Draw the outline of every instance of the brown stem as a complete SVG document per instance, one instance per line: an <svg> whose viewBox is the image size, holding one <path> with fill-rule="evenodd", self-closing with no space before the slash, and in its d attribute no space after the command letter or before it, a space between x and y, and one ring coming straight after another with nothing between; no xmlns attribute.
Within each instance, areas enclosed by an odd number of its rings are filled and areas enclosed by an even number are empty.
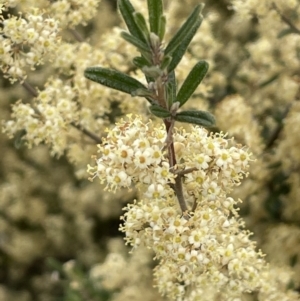
<svg viewBox="0 0 300 301"><path fill-rule="evenodd" d="M194 201L191 211L191 212L195 212L195 211L197 207L198 203L195 197Z"/></svg>
<svg viewBox="0 0 300 301"><path fill-rule="evenodd" d="M168 151L169 162L171 170L177 165L176 156L173 139L173 130L175 121L172 116L170 119L164 119L164 123L166 128L167 134L166 143L166 147ZM187 217L188 209L184 198L182 182L182 175L178 174L175 177L175 184L171 183L170 186L174 191L178 200L178 202L184 217ZM167 108L166 89L166 85L167 73L164 73L156 79L155 83L156 85L156 93L158 102L162 107ZM163 56L161 52L161 43L153 36L151 41L151 35L150 37L151 44L152 60L153 66L160 66L161 62Z"/></svg>
<svg viewBox="0 0 300 301"><path fill-rule="evenodd" d="M286 16L282 14L274 2L273 1L272 5L275 11L278 13L282 20L284 22L291 28L294 33L300 34L300 29L297 28Z"/></svg>
<svg viewBox="0 0 300 301"><path fill-rule="evenodd" d="M167 137L166 137L164 149L169 147L172 142L173 144L173 138L172 134L173 136L174 120L173 123L172 121L167 129ZM175 152L174 155L175 157ZM173 165L174 166L176 163Z"/></svg>
<svg viewBox="0 0 300 301"><path fill-rule="evenodd" d="M175 177L175 184L174 186L177 198L182 212L184 214L188 212L188 210L184 197L183 192L182 181L182 177L180 175L177 175L176 179Z"/></svg>
<svg viewBox="0 0 300 301"><path fill-rule="evenodd" d="M169 121L165 119L164 122L166 127L167 135L167 139L166 144L167 142L167 147L169 155L170 167L172 168L177 164L175 152L173 140L173 133L174 121Z"/></svg>
<svg viewBox="0 0 300 301"><path fill-rule="evenodd" d="M70 123L70 124L77 129L87 136L89 137L93 140L98 144L101 144L102 143L102 139L98 136L92 132L73 122Z"/></svg>
<svg viewBox="0 0 300 301"><path fill-rule="evenodd" d="M22 81L22 86L26 89L28 93L32 95L33 97L37 97L38 95L38 94L35 88L28 83L29 82L24 81L23 83Z"/></svg>
<svg viewBox="0 0 300 301"><path fill-rule="evenodd" d="M173 171L174 174L182 176L186 174L190 173L194 171L196 171L199 169L195 167L191 167L193 168L183 169L185 170L179 170Z"/></svg>
<svg viewBox="0 0 300 301"><path fill-rule="evenodd" d="M283 122L280 122L276 128L275 129L270 136L269 141L266 143L265 150L271 149L274 144L278 138L280 134L283 129ZM281 118L283 120L285 119L289 112L291 107L291 105L288 105L282 115Z"/></svg>
<svg viewBox="0 0 300 301"><path fill-rule="evenodd" d="M173 140L173 136L172 133L174 124L174 120L170 121L169 121L165 119L164 121L166 128L167 132L167 136L169 137L170 141L168 141L168 150L170 167L172 168L177 164L176 157ZM185 201L183 193L182 180L182 175L178 174L175 178L175 182L174 186L171 186L174 190L178 200L179 205L183 214L187 213L188 212L188 208Z"/></svg>
<svg viewBox="0 0 300 301"><path fill-rule="evenodd" d="M75 30L73 29L69 29L69 30L78 42L84 42L84 38Z"/></svg>
<svg viewBox="0 0 300 301"><path fill-rule="evenodd" d="M161 79L160 79L156 81L157 85L157 99L159 103L162 107L165 107L165 103L164 86Z"/></svg>

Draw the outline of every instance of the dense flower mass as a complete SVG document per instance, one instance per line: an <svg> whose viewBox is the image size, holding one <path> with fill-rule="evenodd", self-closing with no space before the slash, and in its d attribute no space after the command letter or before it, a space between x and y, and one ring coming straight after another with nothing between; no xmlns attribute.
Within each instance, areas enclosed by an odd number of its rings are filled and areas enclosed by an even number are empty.
<svg viewBox="0 0 300 301"><path fill-rule="evenodd" d="M88 169L93 178L98 177L102 183L106 183L107 189L114 190L119 187L129 187L133 183L141 183L149 186L148 191L154 191L152 197L161 197L159 192L161 185L165 186L161 193L169 194L168 190L172 191L169 184L174 183L174 178L178 172L186 172L184 184L186 191L187 197L192 203L196 194L199 202L202 197L214 202L218 197L222 197L232 190L233 185L238 185L243 177L247 172L252 155L239 145L234 145L232 140L227 140L223 133L210 134L203 128L191 125L189 133L183 128L175 128L174 143L178 164L170 169L168 158L165 150L167 137L164 126L156 127L151 121L144 123L141 117L129 115L127 119L122 119L112 130L108 130L108 134L99 147L100 156L96 161L97 165Z"/></svg>
<svg viewBox="0 0 300 301"><path fill-rule="evenodd" d="M107 182L107 189L114 190L121 187L130 187L132 183L141 183L149 185L149 191L153 190L153 194L158 193L159 187L157 191L149 184L154 183L158 186L173 182L174 176L170 171L170 167L164 149L164 142L166 138L164 127L154 128L152 123L144 124L140 117L128 116L127 120L123 120L118 123L115 128L109 131L107 137L103 139L103 143L97 147L99 147L100 156L95 167L89 167L89 171L93 177L98 176L102 183Z"/></svg>
<svg viewBox="0 0 300 301"><path fill-rule="evenodd" d="M73 1L67 0L60 0L53 3L50 8L51 13L55 14L56 18L59 20L63 27L70 27L72 28L79 24L86 25L89 20L96 15L97 11L97 7L102 0L71 0Z"/></svg>
<svg viewBox="0 0 300 301"><path fill-rule="evenodd" d="M184 185L186 189L187 197L192 199L195 195L201 195L197 201L201 201L201 197L213 202L219 197L225 196L231 190L234 185L238 185L243 177L247 172L252 155L238 145L234 146L232 140L226 140L223 133L210 134L203 128L192 125L189 133L183 128L175 129L174 141L178 164L170 169L167 155L164 150L166 145L166 133L163 126L157 127L150 121L144 124L141 117L129 115L126 120L122 119L112 130L108 130L108 135L98 147L100 155L94 167L89 166L89 171L93 178L98 177L102 183L106 183L108 190L114 190L119 187L130 187L131 183L140 183L145 184L153 190L153 184L168 186L173 183L177 173L186 171Z"/></svg>
<svg viewBox="0 0 300 301"><path fill-rule="evenodd" d="M214 285L218 291L226 289L228 295L234 297L245 291L252 291L260 285L259 273L266 268L260 252L256 253L254 243L249 240L249 232L241 230L243 223L239 220L235 206L237 202L227 195L234 185L239 185L240 181L247 172L251 155L245 149L229 140L221 133L211 134L199 126L192 126L187 130L175 127L174 141L178 164L170 169L167 155L164 150L166 143L166 135L163 127L158 127L152 122L144 123L141 117L129 115L127 119L121 120L108 134L99 147L99 156L94 167L88 167L92 178L98 177L111 191L121 187L130 187L133 183L137 183L143 199L127 206L121 230L126 234L126 242L134 248L143 245L153 249L156 257L160 262L155 271L159 290L173 299L182 298L203 285ZM183 183L184 195L189 205L189 211L182 213L178 205L176 194L172 188L179 172L186 172Z"/></svg>
<svg viewBox="0 0 300 301"><path fill-rule="evenodd" d="M47 56L51 58L57 48L59 39L58 37L59 27L59 22L55 19L43 16L42 12L38 8L34 8L23 16L13 16L2 21L3 26L0 29L0 68L5 73L5 77L9 78L11 82L19 80L23 81L26 77L26 73L29 68L34 69L38 65L42 64Z"/></svg>
<svg viewBox="0 0 300 301"><path fill-rule="evenodd" d="M146 246L154 250L156 258L161 261L155 269L156 285L162 294L165 294L172 299L179 299L187 297L191 291L212 285L218 291L226 291L227 296L238 297L241 293L257 289L260 285L260 273L267 268L260 252L256 253L254 243L250 241L248 232L239 229L244 225L234 217L230 217L220 208L216 209L215 205L208 200L200 202L194 212L190 212L188 218L179 214L175 198L161 198L156 200L150 199L144 199L137 203L128 206L124 218L124 225L120 229L126 233L126 242L135 247L142 245ZM223 203L230 207L234 205L234 199L228 198L218 198L219 203Z"/></svg>

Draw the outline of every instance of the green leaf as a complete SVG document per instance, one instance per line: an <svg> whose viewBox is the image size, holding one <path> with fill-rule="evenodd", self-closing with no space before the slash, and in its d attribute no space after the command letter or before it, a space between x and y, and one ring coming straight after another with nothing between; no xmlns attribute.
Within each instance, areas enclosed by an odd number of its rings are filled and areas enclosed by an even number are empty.
<svg viewBox="0 0 300 301"><path fill-rule="evenodd" d="M149 62L142 56L143 57L135 57L133 60L134 65L140 69L143 70L143 68L148 67L150 67L152 64ZM151 82L155 81L154 80L153 78L146 76L145 76L148 83Z"/></svg>
<svg viewBox="0 0 300 301"><path fill-rule="evenodd" d="M133 13L134 19L136 23L143 33L144 36L147 40L149 36L149 31L146 21L144 17L141 13L137 12Z"/></svg>
<svg viewBox="0 0 300 301"><path fill-rule="evenodd" d="M47 257L46 259L46 263L47 267L51 268L52 269L61 273L62 275L64 272L64 270L62 265L59 261L54 258L50 257Z"/></svg>
<svg viewBox="0 0 300 301"><path fill-rule="evenodd" d="M21 130L17 132L15 136L14 145L16 149L21 149L25 144L25 140L23 139L26 135L26 131L25 130Z"/></svg>
<svg viewBox="0 0 300 301"><path fill-rule="evenodd" d="M121 33L122 38L133 45L137 48L142 52L150 53L150 51L149 46L139 39L124 31Z"/></svg>
<svg viewBox="0 0 300 301"><path fill-rule="evenodd" d="M192 69L182 85L177 95L176 100L180 103L180 107L185 104L187 100L191 97L194 92L203 79L207 72L209 67L208 63L205 61L199 61Z"/></svg>
<svg viewBox="0 0 300 301"><path fill-rule="evenodd" d="M181 60L187 49L189 45L196 33L201 24L202 20L199 16L194 26L190 32L185 36L181 42L181 44L177 47L176 51L173 52L172 56L173 58L168 68L168 70L169 72L173 70L174 70Z"/></svg>
<svg viewBox="0 0 300 301"><path fill-rule="evenodd" d="M198 111L192 110L194 111L184 111L177 113L177 114L174 119L177 121L182 122L190 123L198 125L205 127L210 127L214 125L215 124L215 120L214 116L210 113L206 111Z"/></svg>
<svg viewBox="0 0 300 301"><path fill-rule="evenodd" d="M150 31L154 33L159 36L160 24L160 19L163 14L163 5L162 0L147 0L148 8L149 19L150 27Z"/></svg>
<svg viewBox="0 0 300 301"><path fill-rule="evenodd" d="M187 35L189 35L197 23L200 18L200 16L199 15L204 5L200 4L198 5L197 5L193 11L181 27L173 37L167 46L164 53L167 55L168 54L172 54L182 42Z"/></svg>
<svg viewBox="0 0 300 301"><path fill-rule="evenodd" d="M168 55L167 55L165 56L164 56L162 61L161 64L160 68L163 70L167 68L171 62L172 61L172 57Z"/></svg>
<svg viewBox="0 0 300 301"><path fill-rule="evenodd" d="M282 31L278 33L277 38L279 38L279 39L287 35L294 33L296 33L296 32L295 30L291 28L286 28L288 29L283 29Z"/></svg>
<svg viewBox="0 0 300 301"><path fill-rule="evenodd" d="M129 0L118 0L117 4L120 12L125 22L130 33L135 37L142 41L146 42L146 40L143 34L143 33L137 24L134 18L135 9L134 8Z"/></svg>
<svg viewBox="0 0 300 301"><path fill-rule="evenodd" d="M131 93L132 96L149 97L152 97L153 95L153 93L147 89L143 89L141 88L139 89L138 89Z"/></svg>
<svg viewBox="0 0 300 301"><path fill-rule="evenodd" d="M160 39L160 41L163 41L166 29L166 18L163 14L160 18L159 26L159 30L158 35Z"/></svg>
<svg viewBox="0 0 300 301"><path fill-rule="evenodd" d="M277 74L276 74L272 76L268 79L267 80L262 82L263 83L260 83L258 87L261 88L262 88L270 84L276 80L280 75L280 73L279 73Z"/></svg>
<svg viewBox="0 0 300 301"><path fill-rule="evenodd" d="M153 66L147 67L149 66L146 66L142 68L142 72L144 73L146 77L154 79L154 80L161 76L163 73L163 72L159 67Z"/></svg>
<svg viewBox="0 0 300 301"><path fill-rule="evenodd" d="M176 89L177 89L175 73L174 70L168 74L168 80L166 85L167 95L168 107L171 108L172 104L175 102L176 98Z"/></svg>
<svg viewBox="0 0 300 301"><path fill-rule="evenodd" d="M151 105L149 108L151 113L157 117L162 118L167 118L171 116L171 113L166 109L160 106L156 105Z"/></svg>
<svg viewBox="0 0 300 301"><path fill-rule="evenodd" d="M290 260L290 266L293 267L297 264L298 260L298 254L293 254L290 258L289 262Z"/></svg>
<svg viewBox="0 0 300 301"><path fill-rule="evenodd" d="M133 59L133 63L137 68L141 69L146 66L148 66L148 68L151 64L151 63L147 61L144 57L134 57Z"/></svg>
<svg viewBox="0 0 300 301"><path fill-rule="evenodd" d="M136 90L141 89L147 89L144 85L135 79L123 73L116 70L99 67L88 67L84 73L85 77L93 81L101 84L107 87L127 93L132 95Z"/></svg>

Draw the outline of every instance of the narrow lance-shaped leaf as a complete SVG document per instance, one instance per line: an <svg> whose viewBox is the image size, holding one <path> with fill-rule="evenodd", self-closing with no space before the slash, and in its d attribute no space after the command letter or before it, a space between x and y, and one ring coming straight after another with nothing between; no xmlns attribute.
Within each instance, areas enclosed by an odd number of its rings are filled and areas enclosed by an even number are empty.
<svg viewBox="0 0 300 301"><path fill-rule="evenodd" d="M139 50L143 52L150 53L149 47L144 42L128 33L124 31L122 32L121 33L121 37L128 42L135 46Z"/></svg>
<svg viewBox="0 0 300 301"><path fill-rule="evenodd" d="M25 130L21 130L17 132L15 136L14 145L17 148L15 149L20 149L24 144L25 146L25 140L23 139L26 135L26 131Z"/></svg>
<svg viewBox="0 0 300 301"><path fill-rule="evenodd" d="M190 32L184 38L181 42L181 44L177 47L176 51L173 52L172 55L173 58L168 68L168 70L169 72L173 70L174 70L181 60L187 49L189 45L196 33L201 24L202 20L202 17L198 17L198 18L194 26Z"/></svg>
<svg viewBox="0 0 300 301"><path fill-rule="evenodd" d="M134 8L129 0L118 0L117 5L118 3L118 8L125 22L130 33L135 37L145 42L146 42L146 40L143 34L143 33L137 24L134 18L135 9Z"/></svg>
<svg viewBox="0 0 300 301"><path fill-rule="evenodd" d="M199 111L193 110L195 111L184 111L177 113L174 119L177 121L181 122L190 123L198 125L205 127L210 127L214 125L215 124L215 120L214 116L210 113L206 111Z"/></svg>
<svg viewBox="0 0 300 301"><path fill-rule="evenodd" d="M189 35L193 28L196 24L198 19L199 19L199 15L204 5L198 4L188 18L176 33L170 41L167 46L165 50L165 54L172 54L181 43L186 36Z"/></svg>
<svg viewBox="0 0 300 301"><path fill-rule="evenodd" d="M143 57L135 57L133 60L134 65L140 69L142 70L145 67L150 67L151 65L151 63L147 61L148 60L144 58L146 57L141 56ZM148 83L151 82L155 81L154 80L153 78L145 76Z"/></svg>
<svg viewBox="0 0 300 301"><path fill-rule="evenodd" d="M150 62L149 62L143 57L134 57L133 60L134 65L140 69L141 69L146 66L150 66Z"/></svg>
<svg viewBox="0 0 300 301"><path fill-rule="evenodd" d="M147 0L148 8L149 19L150 27L150 31L154 33L159 36L160 23L160 19L163 14L163 5L162 0Z"/></svg>
<svg viewBox="0 0 300 301"><path fill-rule="evenodd" d="M46 261L46 265L50 268L55 270L61 273L61 274L65 274L64 269L62 265L59 261L52 257L47 257Z"/></svg>
<svg viewBox="0 0 300 301"><path fill-rule="evenodd" d="M167 118L171 116L171 113L166 109L160 106L156 105L151 105L149 108L151 113L157 117L162 118Z"/></svg>
<svg viewBox="0 0 300 301"><path fill-rule="evenodd" d="M177 90L176 83L176 79L174 70L168 74L168 80L166 85L167 89L166 88L167 96L166 96L168 103L168 107L171 108L172 104L175 102L176 98L176 88Z"/></svg>
<svg viewBox="0 0 300 301"><path fill-rule="evenodd" d="M162 15L160 18L159 27L158 35L160 39L160 41L164 41L163 40L165 34L166 28L166 16Z"/></svg>
<svg viewBox="0 0 300 301"><path fill-rule="evenodd" d="M153 66L147 67L149 66L146 66L142 68L142 72L144 73L146 77L154 79L154 80L161 76L163 73L163 72L159 67Z"/></svg>
<svg viewBox="0 0 300 301"><path fill-rule="evenodd" d="M165 55L163 59L160 66L161 69L164 70L168 67L172 60L172 57L168 55Z"/></svg>
<svg viewBox="0 0 300 301"><path fill-rule="evenodd" d="M143 15L141 13L137 12L136 11L133 15L134 19L136 23L143 33L143 34L147 41L150 33L145 19Z"/></svg>
<svg viewBox="0 0 300 301"><path fill-rule="evenodd" d="M147 97L151 98L153 95L153 93L147 89L142 89L140 88L131 93L132 96L136 96Z"/></svg>
<svg viewBox="0 0 300 301"><path fill-rule="evenodd" d="M192 69L182 85L177 95L176 100L180 103L180 107L185 104L187 100L191 97L194 92L203 79L206 74L208 70L209 64L205 61L199 61Z"/></svg>
<svg viewBox="0 0 300 301"><path fill-rule="evenodd" d="M116 70L99 67L88 67L84 73L85 77L93 81L101 84L107 87L127 93L132 95L136 90L141 89L148 89L144 85L135 79L121 72Z"/></svg>
<svg viewBox="0 0 300 301"><path fill-rule="evenodd" d="M262 88L270 84L276 80L280 75L280 73L278 73L272 76L268 79L264 81L257 86L260 88Z"/></svg>
<svg viewBox="0 0 300 301"><path fill-rule="evenodd" d="M300 34L294 29L292 28L287 28L285 29L284 29L280 32L277 34L277 38L279 39L289 34L296 33Z"/></svg>

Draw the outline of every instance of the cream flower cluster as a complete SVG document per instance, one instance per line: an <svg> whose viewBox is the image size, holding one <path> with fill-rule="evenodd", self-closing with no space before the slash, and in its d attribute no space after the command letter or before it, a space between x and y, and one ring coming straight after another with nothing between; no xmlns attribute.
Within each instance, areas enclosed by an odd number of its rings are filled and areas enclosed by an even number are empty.
<svg viewBox="0 0 300 301"><path fill-rule="evenodd" d="M278 0L275 2L271 0L260 1L258 0L231 0L232 8L234 10L241 16L246 17L250 17L250 14L256 14L261 17L266 15L269 13L273 3L275 3L281 9L283 8L288 9L292 9L297 10L298 8L298 1L296 0Z"/></svg>
<svg viewBox="0 0 300 301"><path fill-rule="evenodd" d="M53 79L45 89L39 93L34 106L20 102L16 103L12 108L12 119L4 123L3 124L3 132L6 132L11 139L18 132L16 131L25 130L23 138L30 147L44 142L52 145L52 154L61 155L67 146L67 127L71 121L76 120L77 112L77 106L75 102L72 102L76 95L75 91L70 86L64 85L63 81L59 79Z"/></svg>
<svg viewBox="0 0 300 301"><path fill-rule="evenodd" d="M84 25L91 19L95 16L97 12L97 8L101 0L60 0L53 3L50 8L51 13L55 15L56 19L60 22L62 27L74 27L79 24Z"/></svg>
<svg viewBox="0 0 300 301"><path fill-rule="evenodd" d="M30 13L27 13L18 17L14 16L10 16L6 19L2 19L2 25L0 29L0 67L3 72L5 77L10 79L11 82L25 79L27 70L30 68L34 70L36 66L43 63L47 55L53 55L58 44L59 39L57 35L59 30L57 20L44 17L42 13L39 9L32 9Z"/></svg>
<svg viewBox="0 0 300 301"><path fill-rule="evenodd" d="M153 184L162 185L173 183L176 171L171 171L165 150L166 134L164 127L155 127L151 121L144 123L141 117L129 115L126 121L122 119L112 130L107 130L108 134L99 147L100 158L96 160L97 165L88 169L93 178L98 177L102 183L106 182L108 190L114 190L119 187L129 187L134 182L152 186ZM211 135L204 129L196 126L191 128L191 132L187 133L184 129L175 129L174 140L176 155L178 163L175 167L177 171L183 171L192 168L192 172L186 174L185 184L187 195L200 194L212 201L218 197L230 192L233 186L239 184L241 179L247 170L252 155L239 146L228 147L228 141L221 132ZM190 151L185 152L186 148Z"/></svg>
<svg viewBox="0 0 300 301"><path fill-rule="evenodd" d="M125 187L130 187L132 183L142 183L148 186L148 195L157 198L170 193L171 189L167 184L174 181L174 174L170 172L170 167L167 158L163 149L166 138L164 127L154 128L151 122L144 124L141 118L129 115L127 120L122 119L112 130L108 130L107 138L103 138L103 144L98 146L101 154L100 158L96 160L96 167L89 166L87 171L92 175L92 179L98 176L102 183L106 182L106 188L114 191L118 188Z"/></svg>
<svg viewBox="0 0 300 301"><path fill-rule="evenodd" d="M89 273L89 278L95 287L100 290L105 290L111 293L110 301L137 301L141 300L148 301L162 301L167 299L160 296L157 290L153 289L151 284L153 276L153 272L150 266L152 262L152 252L146 248L140 248L130 256L127 255L127 248L125 248L123 241L114 239L116 241L110 240L108 242L108 247L110 250L103 263L99 263L93 266ZM122 243L122 249L118 244Z"/></svg>
<svg viewBox="0 0 300 301"><path fill-rule="evenodd" d="M87 168L93 178L98 177L102 183L106 183L106 188L112 190L122 187L130 187L132 183L137 183L142 193L142 200L128 205L123 217L124 223L120 228L126 235L126 240L134 249L141 245L151 248L160 262L155 270L156 284L161 293L171 298L180 300L189 296L191 301L200 296L201 287L213 285L217 292L226 290L227 296L238 296L243 292L255 290L260 284L259 273L266 267L261 253L255 251L255 244L249 240L250 233L241 229L243 224L238 218L235 206L237 202L232 198L226 196L233 186L238 185L246 172L252 155L239 146L234 146L232 141L227 141L223 133L209 134L203 127L191 126L189 132L181 128L176 129L173 137L178 164L174 168L170 168L164 149L166 141L166 134L163 127L156 127L152 122L144 123L141 117L129 115L127 120L121 120L108 134L99 147L100 157L96 159L96 166ZM191 211L183 214L179 208L177 199L172 187L178 172L184 172L183 188L185 198Z"/></svg>
<svg viewBox="0 0 300 301"><path fill-rule="evenodd" d="M191 132L186 132L179 128L174 135L176 155L178 163L178 170L193 169L197 169L186 174L184 184L187 194L193 199L197 198L198 203L203 198L213 202L217 201L218 197L223 197L232 190L232 187L239 184L244 175L247 175L247 171L252 155L239 145L233 146L233 141L225 139L225 135L222 133L209 134L206 130L200 127L191 127Z"/></svg>
<svg viewBox="0 0 300 301"><path fill-rule="evenodd" d="M62 155L66 149L69 155L72 148L71 162L82 162L82 172L86 177L86 164L90 159L91 153L86 153L87 145L86 140L81 138L71 124L75 124L84 128L94 133L99 133L99 138L104 130L108 123L108 118L105 116L111 112L111 99L120 97L120 93L108 89L95 83L89 83L83 75L86 67L103 61L105 57L102 49L93 51L91 46L86 43L72 45L63 42L57 47L56 56L53 60L52 67L57 68L57 73L62 74L62 78L53 77L49 77L42 90L37 91L37 96L30 105L19 101L12 106L12 114L10 120L3 122L3 126L2 131L12 138L20 131L24 131L23 139L29 147L42 143L46 143L50 146L52 155ZM84 149L86 157L78 150ZM101 116L101 118L95 118L95 116ZM67 81L64 79L68 77Z"/></svg>

